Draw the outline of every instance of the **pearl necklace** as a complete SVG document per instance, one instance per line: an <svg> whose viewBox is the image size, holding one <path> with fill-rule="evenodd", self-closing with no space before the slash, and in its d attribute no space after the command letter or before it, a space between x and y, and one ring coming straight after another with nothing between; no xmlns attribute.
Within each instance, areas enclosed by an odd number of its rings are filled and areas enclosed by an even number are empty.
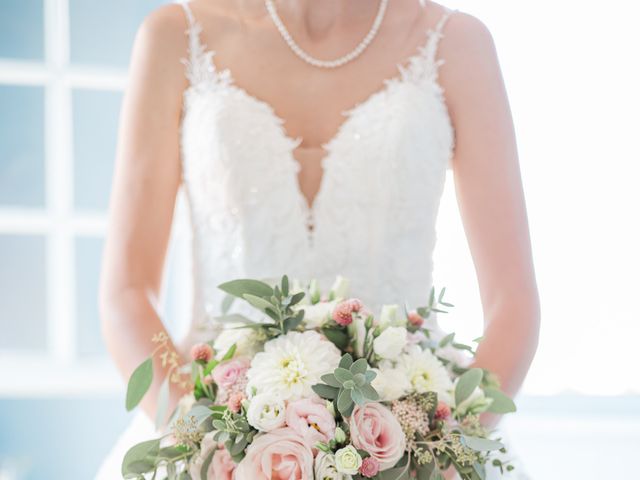
<svg viewBox="0 0 640 480"><path fill-rule="evenodd" d="M350 52L345 55L334 60L323 60L315 58L308 54L297 44L288 31L277 13L273 0L265 0L265 5L269 14L277 29L287 44L297 56L306 62L314 66L322 68L337 68L353 60L362 54L375 37L383 20L388 2L388 0L380 0L380 6L371 28L367 34L359 44Z"/></svg>

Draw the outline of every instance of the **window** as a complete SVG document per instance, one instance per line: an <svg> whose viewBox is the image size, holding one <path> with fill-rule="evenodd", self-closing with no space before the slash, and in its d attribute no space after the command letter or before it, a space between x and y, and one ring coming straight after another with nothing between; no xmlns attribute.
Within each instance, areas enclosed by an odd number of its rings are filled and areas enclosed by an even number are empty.
<svg viewBox="0 0 640 480"><path fill-rule="evenodd" d="M119 387L120 382L109 362L101 339L96 301L99 266L106 221L106 210L112 174L118 118L129 55L135 32L144 17L163 2L159 0L3 0L0 4L0 182L0 329L0 391L27 393L37 390L101 390ZM53 373L43 382L30 382L25 372L46 364ZM104 371L101 382L89 381L89 371Z"/></svg>

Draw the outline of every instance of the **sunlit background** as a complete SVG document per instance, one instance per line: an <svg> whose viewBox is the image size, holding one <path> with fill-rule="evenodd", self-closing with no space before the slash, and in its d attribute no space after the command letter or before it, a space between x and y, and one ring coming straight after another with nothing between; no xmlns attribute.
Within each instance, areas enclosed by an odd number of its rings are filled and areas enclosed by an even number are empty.
<svg viewBox="0 0 640 480"><path fill-rule="evenodd" d="M640 291L640 145L637 140L640 129L640 51L639 6L627 0L596 1L449 0L447 4L479 16L492 30L498 49L516 123L543 316L540 350L519 400L520 412L506 426L533 479L580 479L633 478L627 463L640 446L640 379L637 346L640 335L640 316L637 298ZM130 418L124 411L124 386L110 363L100 336L96 292L119 110L133 35L142 18L163 2L158 0L0 0L0 480L88 479ZM449 177L439 217L439 241L436 253L436 286L447 286L448 298L457 306L444 322L464 339L479 337L483 324L474 270L458 214L452 182ZM170 257L165 319L177 335L185 328L188 293L173 287L188 276L187 224L179 209Z"/></svg>

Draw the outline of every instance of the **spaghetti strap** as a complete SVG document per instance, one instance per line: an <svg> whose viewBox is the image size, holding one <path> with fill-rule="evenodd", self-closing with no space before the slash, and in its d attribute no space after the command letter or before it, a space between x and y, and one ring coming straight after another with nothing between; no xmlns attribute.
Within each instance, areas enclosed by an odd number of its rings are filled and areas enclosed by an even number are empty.
<svg viewBox="0 0 640 480"><path fill-rule="evenodd" d="M425 54L427 62L427 71L431 72L437 79L438 68L446 61L443 59L437 59L438 48L440 41L444 36L444 28L447 22L455 12L459 11L456 9L447 9L441 16L435 26L429 30L429 39L426 47Z"/></svg>
<svg viewBox="0 0 640 480"><path fill-rule="evenodd" d="M183 8L187 22L187 29L185 33L188 37L188 57L181 60L187 69L185 73L191 85L196 85L206 80L210 80L212 75L211 60L213 52L207 50L201 40L202 27L195 17L188 1L178 2Z"/></svg>

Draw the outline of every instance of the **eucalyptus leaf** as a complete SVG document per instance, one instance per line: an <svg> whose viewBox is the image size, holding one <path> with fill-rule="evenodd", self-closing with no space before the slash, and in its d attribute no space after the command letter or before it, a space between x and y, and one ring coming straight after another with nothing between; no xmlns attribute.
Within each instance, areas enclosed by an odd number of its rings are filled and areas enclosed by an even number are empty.
<svg viewBox="0 0 640 480"><path fill-rule="evenodd" d="M353 379L353 377L352 373L348 370L344 368L340 367L339 367L335 369L334 374L335 378L342 384L345 382Z"/></svg>
<svg viewBox="0 0 640 480"><path fill-rule="evenodd" d="M469 397L482 381L483 373L482 369L477 368L473 368L464 373L458 380L455 390L455 397L456 405L460 404Z"/></svg>
<svg viewBox="0 0 640 480"><path fill-rule="evenodd" d="M198 426L200 425L210 417L212 416L213 412L209 407L202 405L194 405L189 411L186 415L188 417L193 416Z"/></svg>
<svg viewBox="0 0 640 480"><path fill-rule="evenodd" d="M242 298L243 298L247 301L253 306L263 311L270 309L274 309L274 305L269 301L261 297L255 295L249 294L244 294Z"/></svg>
<svg viewBox="0 0 640 480"><path fill-rule="evenodd" d="M129 379L126 397L126 410L129 411L133 410L140 402L149 389L153 379L153 367L152 358L148 358L138 366Z"/></svg>
<svg viewBox="0 0 640 480"><path fill-rule="evenodd" d="M231 307L234 302L235 298L233 295L227 294L223 299L221 305L221 312L225 315L227 314Z"/></svg>
<svg viewBox="0 0 640 480"><path fill-rule="evenodd" d="M379 395L378 393L372 385L368 384L365 385L361 387L360 386L360 391L363 393L367 400L374 401L380 400L379 399Z"/></svg>
<svg viewBox="0 0 640 480"><path fill-rule="evenodd" d="M346 369L350 368L353 362L353 360L350 354L349 353L345 353L342 357L339 363L339 367Z"/></svg>
<svg viewBox="0 0 640 480"><path fill-rule="evenodd" d="M245 293L260 297L270 297L273 293L273 288L268 284L258 280L252 279L237 279L218 285L218 288L235 297L244 298Z"/></svg>
<svg viewBox="0 0 640 480"><path fill-rule="evenodd" d="M365 401L365 398L362 392L358 389L352 389L351 392L351 399L356 403L359 405L364 405Z"/></svg>
<svg viewBox="0 0 640 480"><path fill-rule="evenodd" d="M160 439L155 439L136 444L127 451L123 460L121 471L124 478L138 478L141 474L150 472L155 469L155 459L159 453L160 445Z"/></svg>
<svg viewBox="0 0 640 480"><path fill-rule="evenodd" d="M341 387L341 383L337 380L334 374L326 374L321 376L321 380L325 382L328 385L333 387L340 388Z"/></svg>
<svg viewBox="0 0 640 480"><path fill-rule="evenodd" d="M337 401L337 405L338 409L342 414L346 416L346 413L350 407L352 407L353 403L350 392L349 390L340 390Z"/></svg>
<svg viewBox="0 0 640 480"><path fill-rule="evenodd" d="M200 478L203 479L207 479L208 477L208 473L209 467L213 459L213 457L215 453L215 449L212 449L205 458L200 471Z"/></svg>
<svg viewBox="0 0 640 480"><path fill-rule="evenodd" d="M473 450L478 451L489 451L498 450L505 447L502 443L494 440L484 438L462 435L461 438L465 445Z"/></svg>
<svg viewBox="0 0 640 480"><path fill-rule="evenodd" d="M497 389L493 388L484 388L485 395L493 400L490 405L488 409L489 412L499 414L514 413L517 409L517 408L513 400L501 391Z"/></svg>

